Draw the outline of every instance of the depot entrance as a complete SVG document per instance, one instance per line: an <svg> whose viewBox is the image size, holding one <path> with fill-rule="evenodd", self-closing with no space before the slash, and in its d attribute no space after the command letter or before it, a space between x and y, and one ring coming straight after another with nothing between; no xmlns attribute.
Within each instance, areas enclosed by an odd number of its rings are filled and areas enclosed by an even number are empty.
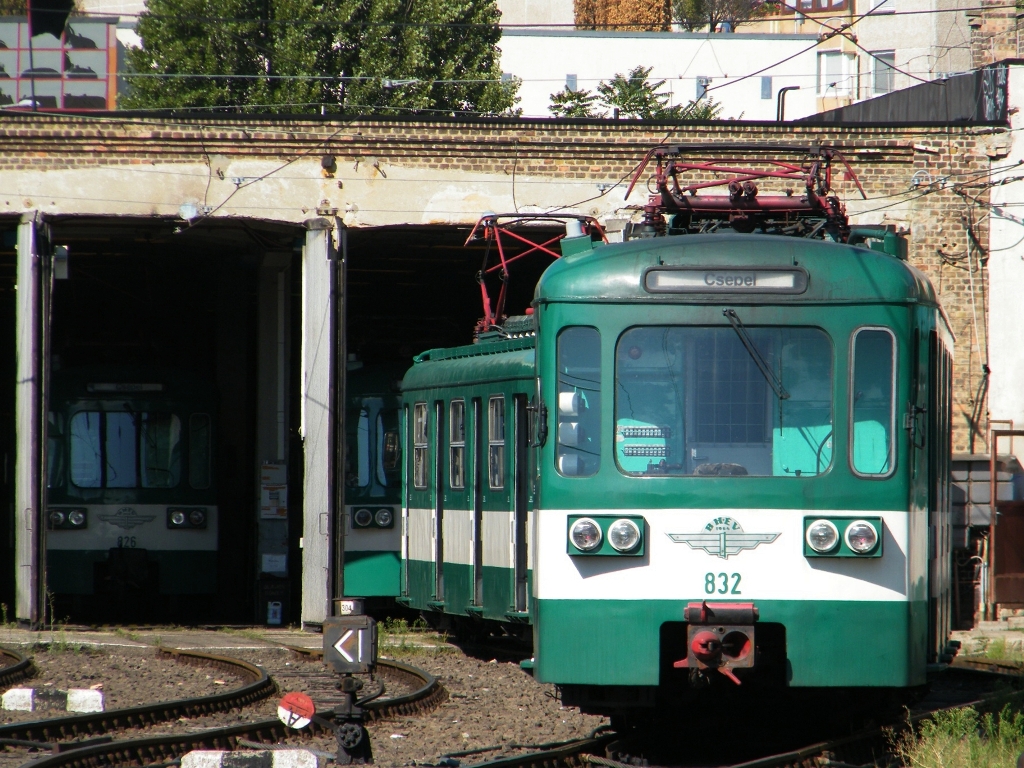
<svg viewBox="0 0 1024 768"><path fill-rule="evenodd" d="M251 623L257 620L261 594L271 591L286 622L298 591L296 542L301 513L301 492L294 492L275 520L260 525L260 474L262 466L275 465L282 488L301 489L301 464L288 459L302 452L295 429L297 358L293 353L303 229L260 222L189 222L149 219L71 218L50 220L37 230L41 269L39 392L45 421L38 444L46 480L37 556L46 580L39 594L42 619L87 623L106 622ZM261 555L270 552L270 571L262 568Z"/></svg>

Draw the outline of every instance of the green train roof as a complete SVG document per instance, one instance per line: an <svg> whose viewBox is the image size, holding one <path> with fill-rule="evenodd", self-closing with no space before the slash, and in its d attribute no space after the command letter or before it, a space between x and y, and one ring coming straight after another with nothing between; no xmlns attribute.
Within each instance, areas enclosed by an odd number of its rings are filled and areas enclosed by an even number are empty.
<svg viewBox="0 0 1024 768"><path fill-rule="evenodd" d="M663 237L602 246L560 259L550 266L539 281L535 295L537 302L617 302L621 301L684 302L688 303L726 300L745 303L896 302L938 304L935 292L927 277L908 263L882 252L849 245L780 236L712 234ZM795 265L806 270L809 277L806 291L797 295L713 293L651 293L644 289L642 282L645 270L659 266L733 268L791 267Z"/></svg>
<svg viewBox="0 0 1024 768"><path fill-rule="evenodd" d="M523 338L488 342L449 348L433 349L416 356L413 367L406 373L402 386L404 391L450 386L466 386L498 379L532 379L535 374L534 359L535 337Z"/></svg>

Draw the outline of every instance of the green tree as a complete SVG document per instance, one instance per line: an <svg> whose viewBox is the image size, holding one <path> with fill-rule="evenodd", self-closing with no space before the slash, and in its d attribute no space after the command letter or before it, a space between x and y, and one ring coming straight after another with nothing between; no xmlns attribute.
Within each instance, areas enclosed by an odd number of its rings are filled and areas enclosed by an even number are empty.
<svg viewBox="0 0 1024 768"><path fill-rule="evenodd" d="M688 31L700 31L706 29L714 33L720 24L729 24L732 32L741 24L761 17L778 10L779 4L778 0L673 0L672 5L673 15L676 21Z"/></svg>
<svg viewBox="0 0 1024 768"><path fill-rule="evenodd" d="M170 108L213 107L287 112L342 111L382 113L433 110L447 112L474 111L490 114L513 113L519 81L503 79L499 67L499 11L492 0L168 0L151 0L137 27L144 46L128 52L131 92L120 102L127 108Z"/></svg>
<svg viewBox="0 0 1024 768"><path fill-rule="evenodd" d="M560 91L550 95L551 102L548 109L555 117L576 118L603 117L605 113L595 113L595 103L598 97L586 89L576 90L565 87Z"/></svg>
<svg viewBox="0 0 1024 768"><path fill-rule="evenodd" d="M642 119L676 119L681 117L683 107L679 105L668 107L670 96L659 91L666 84L664 80L651 84L648 79L653 67L636 66L626 77L618 73L608 82L603 81L596 87L602 104L614 113L616 109L619 117Z"/></svg>

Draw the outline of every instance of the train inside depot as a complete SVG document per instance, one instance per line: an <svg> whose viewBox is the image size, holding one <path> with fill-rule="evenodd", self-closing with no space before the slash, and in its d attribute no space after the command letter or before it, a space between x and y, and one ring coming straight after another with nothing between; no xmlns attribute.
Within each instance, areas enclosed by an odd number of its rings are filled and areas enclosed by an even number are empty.
<svg viewBox="0 0 1024 768"><path fill-rule="evenodd" d="M591 712L633 716L649 707L717 692L845 689L875 695L920 687L930 663L948 660L950 619L950 440L952 333L927 277L907 262L906 240L890 228L852 227L831 187L831 165L843 160L837 151L815 148L801 163L773 164L738 175L735 166L685 163L678 148L659 147L647 157L657 165L644 215L620 244L604 243L600 226L584 215L487 215L470 238L488 249L479 277L485 309L472 343L420 352L403 380L401 579L395 598L435 623L473 628L489 621L507 631L532 634L534 657L527 665L539 681L558 684L563 701ZM550 258L526 315L507 316L510 262L531 252ZM529 237L530 224L566 223L566 237ZM796 185L784 194L760 194L754 179ZM511 258L508 243L530 241L530 247Z"/></svg>

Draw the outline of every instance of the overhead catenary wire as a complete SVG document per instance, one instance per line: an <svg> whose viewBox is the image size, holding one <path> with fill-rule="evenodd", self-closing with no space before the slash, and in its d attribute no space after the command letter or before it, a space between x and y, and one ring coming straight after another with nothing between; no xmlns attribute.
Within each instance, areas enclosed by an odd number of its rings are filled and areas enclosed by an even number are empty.
<svg viewBox="0 0 1024 768"><path fill-rule="evenodd" d="M663 32L662 24L641 25L636 23L600 24L598 30L580 28L587 26L565 22L508 24L480 22L379 21L344 19L268 19L221 16L202 16L187 14L160 14L147 11L136 13L125 13L117 11L81 11L71 17L71 24L77 18L89 18L117 16L124 18L140 18L144 16L155 19L184 20L201 23L240 23L268 25L305 26L344 26L396 28L449 28L456 29L493 28L513 30L560 30L585 32L622 30L640 33ZM961 8L938 8L875 13L880 6L853 19L873 16L889 18L894 17L1011 9L1017 8L1014 4L980 5ZM707 32L707 36L724 36L743 33L721 33ZM645 26L650 29L636 29ZM771 16L763 20L772 20Z"/></svg>

